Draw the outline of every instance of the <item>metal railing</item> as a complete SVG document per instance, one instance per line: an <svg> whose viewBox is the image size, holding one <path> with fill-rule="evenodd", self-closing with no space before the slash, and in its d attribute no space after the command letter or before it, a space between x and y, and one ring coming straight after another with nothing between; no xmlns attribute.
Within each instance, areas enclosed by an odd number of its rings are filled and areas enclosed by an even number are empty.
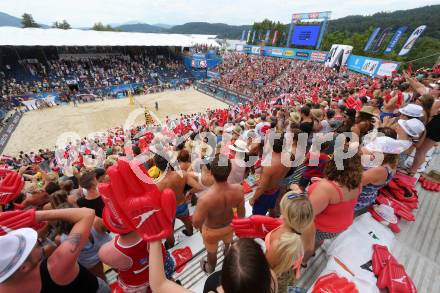
<svg viewBox="0 0 440 293"><path fill-rule="evenodd" d="M197 90L229 104L239 104L239 103L243 104L253 101L250 97L214 84L209 82L203 81L197 81L194 85Z"/></svg>

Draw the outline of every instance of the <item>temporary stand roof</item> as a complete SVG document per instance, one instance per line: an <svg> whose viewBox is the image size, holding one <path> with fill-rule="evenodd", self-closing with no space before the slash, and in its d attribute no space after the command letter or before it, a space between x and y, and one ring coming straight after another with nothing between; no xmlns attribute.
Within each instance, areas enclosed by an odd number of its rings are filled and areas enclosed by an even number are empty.
<svg viewBox="0 0 440 293"><path fill-rule="evenodd" d="M172 34L141 33L125 32L114 32L87 30L73 29L66 30L58 29L25 28L7 27L0 27L0 46L165 46L190 47L197 43L202 43L215 46L219 46L215 41L203 35L196 37L194 35Z"/></svg>

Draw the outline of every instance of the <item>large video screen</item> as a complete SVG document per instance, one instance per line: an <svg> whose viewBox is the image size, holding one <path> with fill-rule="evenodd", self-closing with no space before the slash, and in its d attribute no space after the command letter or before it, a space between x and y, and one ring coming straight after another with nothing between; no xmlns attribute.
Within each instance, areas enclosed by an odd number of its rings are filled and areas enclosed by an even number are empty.
<svg viewBox="0 0 440 293"><path fill-rule="evenodd" d="M294 45L309 46L315 46L317 42L319 34L320 28L320 26L295 26L294 29L292 41L293 46Z"/></svg>

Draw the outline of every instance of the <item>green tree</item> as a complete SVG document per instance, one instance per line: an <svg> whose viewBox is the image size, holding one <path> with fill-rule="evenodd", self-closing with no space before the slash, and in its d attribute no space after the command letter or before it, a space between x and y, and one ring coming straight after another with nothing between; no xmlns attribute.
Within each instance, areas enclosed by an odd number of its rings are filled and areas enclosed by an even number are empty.
<svg viewBox="0 0 440 293"><path fill-rule="evenodd" d="M37 28L41 26L35 22L31 14L25 13L22 16L21 23L23 28L32 27Z"/></svg>
<svg viewBox="0 0 440 293"><path fill-rule="evenodd" d="M65 20L64 20L61 22L55 21L52 26L52 28L65 29L63 30L71 29L71 27L69 23Z"/></svg>
<svg viewBox="0 0 440 293"><path fill-rule="evenodd" d="M121 30L114 28L108 24L106 25L102 24L102 22L98 22L93 25L92 30L101 31L114 31L118 32Z"/></svg>
<svg viewBox="0 0 440 293"><path fill-rule="evenodd" d="M67 30L72 28L71 27L69 23L65 20L63 20L63 22L61 24L61 29Z"/></svg>

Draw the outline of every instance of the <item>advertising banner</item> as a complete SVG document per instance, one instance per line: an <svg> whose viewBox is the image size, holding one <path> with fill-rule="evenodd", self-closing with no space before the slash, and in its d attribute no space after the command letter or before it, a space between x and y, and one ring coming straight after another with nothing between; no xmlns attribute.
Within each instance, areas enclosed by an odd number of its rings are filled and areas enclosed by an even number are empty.
<svg viewBox="0 0 440 293"><path fill-rule="evenodd" d="M261 50L259 46L252 46L251 49L252 54L258 54L258 55L260 54L260 50Z"/></svg>
<svg viewBox="0 0 440 293"><path fill-rule="evenodd" d="M295 59L302 60L310 60L310 56L311 52L305 50L301 50L297 49L296 51L295 49Z"/></svg>
<svg viewBox="0 0 440 293"><path fill-rule="evenodd" d="M371 76L375 76L380 74L382 76L391 76L392 71L396 70L400 63L380 59L361 56L352 55L348 58L347 65L348 69L364 74Z"/></svg>
<svg viewBox="0 0 440 293"><path fill-rule="evenodd" d="M327 52L319 51L314 51L311 53L310 60L310 61L319 62L325 62L325 61L327 57Z"/></svg>
<svg viewBox="0 0 440 293"><path fill-rule="evenodd" d="M380 65L376 74L376 76L383 77L390 77L392 76L394 71L398 71L397 70L399 66L399 63L390 61L382 61Z"/></svg>
<svg viewBox="0 0 440 293"><path fill-rule="evenodd" d="M9 119L5 126L1 129L0 134L0 153L3 153L3 151L6 146L9 139L19 123L21 118L23 114L19 111L13 114L12 119Z"/></svg>
<svg viewBox="0 0 440 293"><path fill-rule="evenodd" d="M337 44L333 44L328 54L325 62L325 66L333 68L340 68L340 67L345 65L351 53L353 48L352 46Z"/></svg>
<svg viewBox="0 0 440 293"><path fill-rule="evenodd" d="M426 29L427 27L426 25L422 25L422 26L417 27L409 37L402 48L398 55L399 56L403 56L409 53L419 37L421 36Z"/></svg>
<svg viewBox="0 0 440 293"><path fill-rule="evenodd" d="M402 26L398 28L391 39L386 48L384 51L385 54L388 54L392 52L402 36L405 32L407 30L407 26Z"/></svg>
<svg viewBox="0 0 440 293"><path fill-rule="evenodd" d="M272 56L280 57L283 56L283 49L279 48L272 48L271 53Z"/></svg>
<svg viewBox="0 0 440 293"><path fill-rule="evenodd" d="M373 43L379 33L381 29L380 27L377 27L372 33L369 38L364 48L364 52L367 52L369 50Z"/></svg>
<svg viewBox="0 0 440 293"><path fill-rule="evenodd" d="M326 11L324 12L320 12L302 13L297 13L292 15L292 21L294 22L305 19L320 19L329 18L331 12Z"/></svg>
<svg viewBox="0 0 440 293"><path fill-rule="evenodd" d="M325 62L327 56L327 52L304 49L286 48L275 47L265 46L259 47L261 46L253 46L247 45L243 47L243 52L247 54L251 54L264 56L279 57L284 58L301 60L319 62Z"/></svg>
<svg viewBox="0 0 440 293"><path fill-rule="evenodd" d="M288 57L293 57L294 55L294 50L292 49L285 49L283 53L283 56Z"/></svg>
<svg viewBox="0 0 440 293"><path fill-rule="evenodd" d="M382 33L378 39L372 50L373 54L374 53L378 52L383 44L383 43L388 36L391 32L393 28L391 27L387 27Z"/></svg>
<svg viewBox="0 0 440 293"><path fill-rule="evenodd" d="M218 72L216 72L208 70L207 73L207 77L210 78L216 78L221 76L222 75Z"/></svg>

